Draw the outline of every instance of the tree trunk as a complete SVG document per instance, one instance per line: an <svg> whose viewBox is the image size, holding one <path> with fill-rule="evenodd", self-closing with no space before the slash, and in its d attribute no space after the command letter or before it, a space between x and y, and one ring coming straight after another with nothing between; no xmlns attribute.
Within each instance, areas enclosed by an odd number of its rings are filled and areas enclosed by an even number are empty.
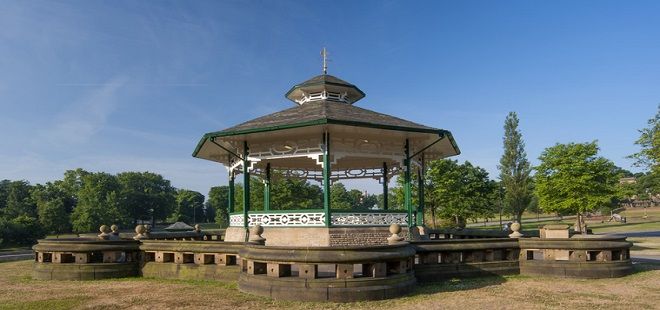
<svg viewBox="0 0 660 310"><path fill-rule="evenodd" d="M524 212L518 211L515 216L516 217L515 219L518 223L522 223L522 213Z"/></svg>
<svg viewBox="0 0 660 310"><path fill-rule="evenodd" d="M587 233L582 214L578 212L576 218L576 222L574 227L575 231L575 232L579 232L584 235L588 234Z"/></svg>
<svg viewBox="0 0 660 310"><path fill-rule="evenodd" d="M432 207L431 210L433 225L434 229L437 229L435 214L435 207Z"/></svg>

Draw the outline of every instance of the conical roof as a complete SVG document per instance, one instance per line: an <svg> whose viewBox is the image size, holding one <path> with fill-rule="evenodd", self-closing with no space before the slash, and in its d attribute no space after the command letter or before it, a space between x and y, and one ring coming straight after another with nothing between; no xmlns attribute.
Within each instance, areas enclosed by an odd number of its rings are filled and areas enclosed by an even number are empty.
<svg viewBox="0 0 660 310"><path fill-rule="evenodd" d="M340 96L336 98L336 101L342 101L351 104L365 97L365 93L356 86L334 76L326 74L322 74L294 86L285 94L285 97L294 102L301 104L303 103L305 97L309 97L310 95L317 94L324 92L336 94ZM333 98L333 96L326 96L326 98Z"/></svg>
<svg viewBox="0 0 660 310"><path fill-rule="evenodd" d="M430 127L385 114L343 103L325 100L311 102L267 115L257 118L209 135L217 137L226 136L294 127L298 127L321 124L340 124L396 130L418 132L428 132L432 133L441 132L442 130Z"/></svg>
<svg viewBox="0 0 660 310"><path fill-rule="evenodd" d="M171 225L165 228L164 229L164 230L169 231L191 231L195 229L195 228L183 222L176 222Z"/></svg>

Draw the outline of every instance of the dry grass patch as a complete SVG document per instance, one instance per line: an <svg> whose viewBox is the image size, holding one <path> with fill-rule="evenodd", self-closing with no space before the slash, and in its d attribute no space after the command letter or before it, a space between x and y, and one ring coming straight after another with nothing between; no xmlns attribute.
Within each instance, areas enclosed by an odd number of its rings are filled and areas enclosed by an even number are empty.
<svg viewBox="0 0 660 310"><path fill-rule="evenodd" d="M212 309L368 309L399 307L422 309L451 309L504 308L514 307L524 309L547 308L628 308L651 309L660 304L660 265L642 264L636 266L637 273L624 278L596 280L579 280L520 276L496 277L462 280L453 279L436 284L419 286L412 295L392 300L344 304L289 302L276 301L241 293L234 282L202 281L182 281L138 278L82 282L70 281L39 281L30 279L31 261L0 263L0 309L175 309L179 308Z"/></svg>

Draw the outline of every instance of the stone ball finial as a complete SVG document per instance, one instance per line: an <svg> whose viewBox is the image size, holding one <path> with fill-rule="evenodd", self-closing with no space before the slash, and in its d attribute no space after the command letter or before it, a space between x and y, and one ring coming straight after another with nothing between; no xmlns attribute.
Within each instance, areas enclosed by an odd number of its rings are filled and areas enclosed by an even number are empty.
<svg viewBox="0 0 660 310"><path fill-rule="evenodd" d="M199 233L200 231L201 233L201 226L199 224L195 224L194 229L194 231Z"/></svg>
<svg viewBox="0 0 660 310"><path fill-rule="evenodd" d="M146 237L145 235L146 231L146 227L143 225L137 225L135 228L136 236L133 237L133 239L138 240Z"/></svg>
<svg viewBox="0 0 660 310"><path fill-rule="evenodd" d="M521 234L520 231L521 227L520 223L516 222L515 222L513 223L512 223L510 228L513 232L510 234L509 235L510 238L519 238L523 236L522 232Z"/></svg>
<svg viewBox="0 0 660 310"><path fill-rule="evenodd" d="M99 230L101 233L97 236L101 239L105 240L109 239L110 233L111 232L109 227L106 225L101 225L99 229Z"/></svg>
<svg viewBox="0 0 660 310"><path fill-rule="evenodd" d="M401 232L401 228L399 224L394 223L390 225L389 230L389 231L392 235L391 236L387 238L388 244L394 244L399 242L403 240L404 238L397 235Z"/></svg>
<svg viewBox="0 0 660 310"><path fill-rule="evenodd" d="M263 235L264 229L261 225L257 224L258 225L252 226L249 230L249 236L248 241L251 242L261 244L265 244L266 239L261 236L262 233Z"/></svg>
<svg viewBox="0 0 660 310"><path fill-rule="evenodd" d="M118 225L114 224L113 223L110 228L113 233L118 233L118 227L119 229Z"/></svg>

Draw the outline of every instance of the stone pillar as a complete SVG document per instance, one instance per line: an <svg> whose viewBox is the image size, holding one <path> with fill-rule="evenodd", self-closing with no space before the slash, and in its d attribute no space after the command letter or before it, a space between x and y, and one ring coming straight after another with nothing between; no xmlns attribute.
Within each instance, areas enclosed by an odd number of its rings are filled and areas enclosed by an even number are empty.
<svg viewBox="0 0 660 310"><path fill-rule="evenodd" d="M291 276L291 265L287 264L271 263L267 263L267 275L271 277L282 277Z"/></svg>
<svg viewBox="0 0 660 310"><path fill-rule="evenodd" d="M335 269L336 271L336 278L339 279L345 279L354 278L353 274L354 268L353 264L337 264Z"/></svg>
<svg viewBox="0 0 660 310"><path fill-rule="evenodd" d="M375 278L386 277L387 273L386 263L373 263L371 264L363 264L363 275L367 277L373 277Z"/></svg>
<svg viewBox="0 0 660 310"><path fill-rule="evenodd" d="M299 278L316 279L318 276L318 269L317 265L313 264L300 264L298 265L299 273Z"/></svg>
<svg viewBox="0 0 660 310"><path fill-rule="evenodd" d="M248 259L247 264L247 273L251 275L266 274L267 272L267 265L266 263L256 262Z"/></svg>

